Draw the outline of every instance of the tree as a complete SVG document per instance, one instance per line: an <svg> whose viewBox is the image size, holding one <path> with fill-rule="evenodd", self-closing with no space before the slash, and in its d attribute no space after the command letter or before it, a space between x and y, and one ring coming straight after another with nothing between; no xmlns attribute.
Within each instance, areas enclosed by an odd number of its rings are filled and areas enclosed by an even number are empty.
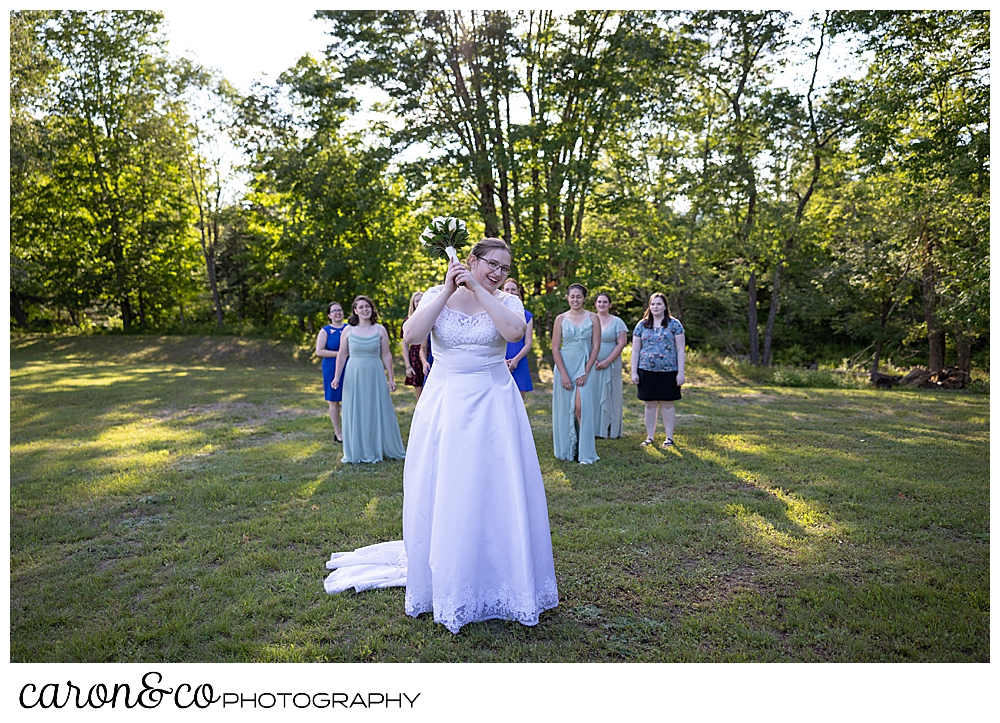
<svg viewBox="0 0 1000 723"><path fill-rule="evenodd" d="M307 331L332 298L346 304L358 294L368 294L384 310L390 307L389 320L401 320L410 287L426 283L426 270L438 266L422 258L416 240L422 229L411 215L401 179L393 177L388 168L391 153L379 142L366 144L360 136L343 131L344 110L351 105L329 63L305 56L271 88L261 87L241 105L243 142L252 155L251 168L254 174L252 201L259 227L269 227L272 234L266 262L270 270L267 289L279 295L284 312L297 320L302 331Z"/></svg>
<svg viewBox="0 0 1000 723"><path fill-rule="evenodd" d="M820 182L824 159L829 155L831 146L850 126L850 117L841 110L849 107L849 93L843 82L835 84L825 104L819 104L817 81L821 59L828 33L829 10L821 21L814 15L817 37L811 57L812 69L805 99L805 118L797 121L788 155L789 160L784 204L793 206L794 210L784 209L784 239L776 262L773 269L771 297L765 329L761 362L769 367L772 362L772 345L774 325L780 305L781 280L789 257L794 251L807 208ZM876 352L876 369L879 356Z"/></svg>
<svg viewBox="0 0 1000 723"><path fill-rule="evenodd" d="M233 119L225 112L237 98L236 90L227 81L185 61L185 80L194 97L188 103L195 109L187 129L189 136L189 151L184 160L191 191L198 214L197 228L213 303L217 326L221 328L225 322L217 271L217 258L221 243L224 181L231 175L223 172L224 152L220 144L227 129L231 128Z"/></svg>
<svg viewBox="0 0 1000 723"><path fill-rule="evenodd" d="M37 116L39 107L45 102L50 80L58 65L44 52L43 29L51 14L46 11L12 11L10 15L10 170L11 278L10 286L11 314L19 327L27 327L29 322L25 306L28 300L40 299L44 294L39 282L44 274L38 228L40 215L44 208L36 203L44 187L48 160L45 153L46 126Z"/></svg>
<svg viewBox="0 0 1000 723"><path fill-rule="evenodd" d="M412 174L448 179L471 193L487 235L501 235L512 243L517 274L537 296L576 274L580 259L582 230L597 168L610 137L640 120L657 98L672 91L669 60L677 54L674 34L650 12L578 12L564 17L548 11L511 14L500 12L367 12L323 11L316 15L331 22L334 41L327 52L330 59L341 66L345 85L372 83L390 95L390 110L407 122L393 137L394 149L422 142L434 150L434 158L421 157L422 170Z"/></svg>
<svg viewBox="0 0 1000 723"><path fill-rule="evenodd" d="M703 64L704 77L712 92L704 93L704 160L705 185L714 185L721 199L720 207L725 215L720 219L728 228L730 252L742 259L747 275L747 312L750 362L756 365L761 364L758 315L758 278L773 256L773 233L760 225L760 170L773 148L774 139L783 135L792 103L785 93L770 91L775 60L788 44L786 29L790 17L788 12L707 11L694 14L690 30L704 37L709 49Z"/></svg>
<svg viewBox="0 0 1000 723"><path fill-rule="evenodd" d="M77 235L88 240L88 252L93 254L102 297L118 305L126 331L138 320L143 325L173 305L174 298L190 289L191 244L182 162L186 149L184 108L178 99L176 73L163 52L164 41L157 31L163 16L152 12L91 12L69 11L56 14L45 28L47 53L60 64L48 118L52 129L53 185L89 229Z"/></svg>
<svg viewBox="0 0 1000 723"><path fill-rule="evenodd" d="M965 256L979 284L985 282L982 238L972 240L951 221L952 199L965 199L973 214L967 227L984 234L982 207L989 197L989 13L985 11L859 11L834 14L836 30L859 33L859 51L874 56L862 89L859 146L866 174L877 175L891 168L905 174L919 209L918 243L914 250L921 268L921 292L931 371L938 371L945 365L945 319L973 321L968 314L951 315L945 305L950 299L970 299L965 270L948 262ZM963 324L953 329L963 348L960 355L967 360L970 340L984 331L983 325L974 331ZM944 288L965 287L966 294L942 295Z"/></svg>

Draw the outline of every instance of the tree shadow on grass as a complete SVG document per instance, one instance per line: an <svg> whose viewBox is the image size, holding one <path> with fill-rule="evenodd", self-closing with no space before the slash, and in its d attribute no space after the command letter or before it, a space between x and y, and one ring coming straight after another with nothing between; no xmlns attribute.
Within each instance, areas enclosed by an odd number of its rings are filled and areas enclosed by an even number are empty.
<svg viewBox="0 0 1000 723"><path fill-rule="evenodd" d="M583 467L552 458L549 398L537 393L528 404L548 498L560 602L534 629L503 621L475 623L455 637L426 617L406 619L400 590L328 597L321 588L329 553L401 537L402 462L355 466L341 464L314 376L195 369L196 377L159 378L140 368L105 400L97 393L72 409L83 419L62 426L57 415L86 391L58 389L59 374L37 378L57 391L20 392L13 417L32 429L11 446L16 483L34 486L27 515L12 515L12 658L55 659L43 641L65 632L75 659L212 661L265 660L697 661L943 659L941 638L981 629L981 621L952 620L942 611L966 593L967 580L941 600L928 601L926 589L912 589L920 576L939 575L920 536L900 537L899 528L924 530L917 503L933 511L954 494L952 531L976 535L983 523L959 508L989 492L976 487L988 462L981 426L958 424L936 434L941 413L923 398L902 398L903 417L854 395L769 391L766 399L737 391L693 393L684 401L675 450L639 449L641 415L631 402L624 440L598 440L599 464ZM139 473L118 488L70 475L81 449L60 446L79 440L103 455L113 452L108 430L139 429L144 423L158 434L119 441L122 464ZM925 472L941 443L968 461L949 490L939 490ZM933 602L930 613L939 630L928 643L904 623L908 614ZM315 415L265 416L254 411L281 405L317 410ZM413 395L393 395L406 437ZM99 472L111 479L130 470L112 466ZM52 490L77 488L53 504ZM885 598L898 601L886 610L871 601ZM46 443L55 466L44 469ZM980 656L973 642L962 660ZM974 561L977 548L965 547L959 548ZM969 563L953 557L954 570ZM154 632L186 630L185 636ZM166 461L153 456L167 447ZM61 594L69 584L77 597Z"/></svg>

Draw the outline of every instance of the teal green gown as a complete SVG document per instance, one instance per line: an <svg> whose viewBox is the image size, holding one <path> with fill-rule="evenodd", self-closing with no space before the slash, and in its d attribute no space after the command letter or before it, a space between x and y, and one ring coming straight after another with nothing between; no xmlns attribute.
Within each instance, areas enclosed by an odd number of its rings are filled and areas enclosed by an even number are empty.
<svg viewBox="0 0 1000 723"><path fill-rule="evenodd" d="M595 436L605 438L618 438L622 437L623 407L622 362L620 354L609 367L602 370L594 367L590 376L598 391L598 403L595 409ZM628 328L622 320L616 317L601 333L601 346L597 361L605 360L617 345L618 332L627 332Z"/></svg>
<svg viewBox="0 0 1000 723"><path fill-rule="evenodd" d="M343 428L343 462L352 463L368 462L372 463L380 461L384 458L404 459L405 452L398 423L390 397L384 368L381 359L381 334L376 333L366 337L356 336L352 333L347 336L349 362L343 370L342 422Z"/></svg>
<svg viewBox="0 0 1000 723"><path fill-rule="evenodd" d="M574 410L576 387L570 390L563 389L559 367L554 365L553 396L553 443L555 456L559 459L570 461L576 460L585 464L596 462L599 458L596 452L595 437L595 411L598 401L598 389L591 374L585 386L579 390L581 399L581 421L579 430ZM589 315L579 328L564 317L561 324L562 342L560 350L568 374L573 380L583 374L592 348L593 323Z"/></svg>

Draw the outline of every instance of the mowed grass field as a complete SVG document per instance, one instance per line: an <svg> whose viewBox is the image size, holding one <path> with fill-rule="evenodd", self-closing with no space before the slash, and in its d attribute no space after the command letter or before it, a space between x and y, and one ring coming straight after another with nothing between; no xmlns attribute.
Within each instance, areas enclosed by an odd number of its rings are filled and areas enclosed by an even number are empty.
<svg viewBox="0 0 1000 723"><path fill-rule="evenodd" d="M267 342L144 337L13 338L11 342L10 454L11 662L552 661L801 661L989 661L989 396L964 392L761 387L713 372L709 363L689 368L673 451L638 447L645 434L634 388L626 385L625 438L597 441L601 461L591 467L561 462L552 457L549 385L529 395L529 411L547 492L560 603L533 629L502 620L471 624L454 636L427 616L406 618L402 588L329 596L321 587L330 553L401 537L402 461L358 466L342 464L323 402L319 367L299 362ZM393 397L405 441L415 400L399 376ZM466 450L471 485L477 470L476 450Z"/></svg>

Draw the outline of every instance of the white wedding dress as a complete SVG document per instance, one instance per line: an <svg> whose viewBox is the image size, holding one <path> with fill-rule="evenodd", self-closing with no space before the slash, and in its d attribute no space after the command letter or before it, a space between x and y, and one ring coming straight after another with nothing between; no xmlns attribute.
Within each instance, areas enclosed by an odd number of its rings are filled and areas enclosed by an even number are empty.
<svg viewBox="0 0 1000 723"><path fill-rule="evenodd" d="M497 618L535 625L540 613L558 604L544 487L527 415L520 394L504 361L506 343L485 311L471 317L445 306L432 329L434 361L412 419L404 470L403 542L387 542L332 556L326 567L334 570L323 583L328 592L406 585L406 615L433 612L434 619L455 634L467 623ZM523 307L516 295L500 294L503 304L523 316ZM422 302L426 304L443 289L435 286L425 293Z"/></svg>

